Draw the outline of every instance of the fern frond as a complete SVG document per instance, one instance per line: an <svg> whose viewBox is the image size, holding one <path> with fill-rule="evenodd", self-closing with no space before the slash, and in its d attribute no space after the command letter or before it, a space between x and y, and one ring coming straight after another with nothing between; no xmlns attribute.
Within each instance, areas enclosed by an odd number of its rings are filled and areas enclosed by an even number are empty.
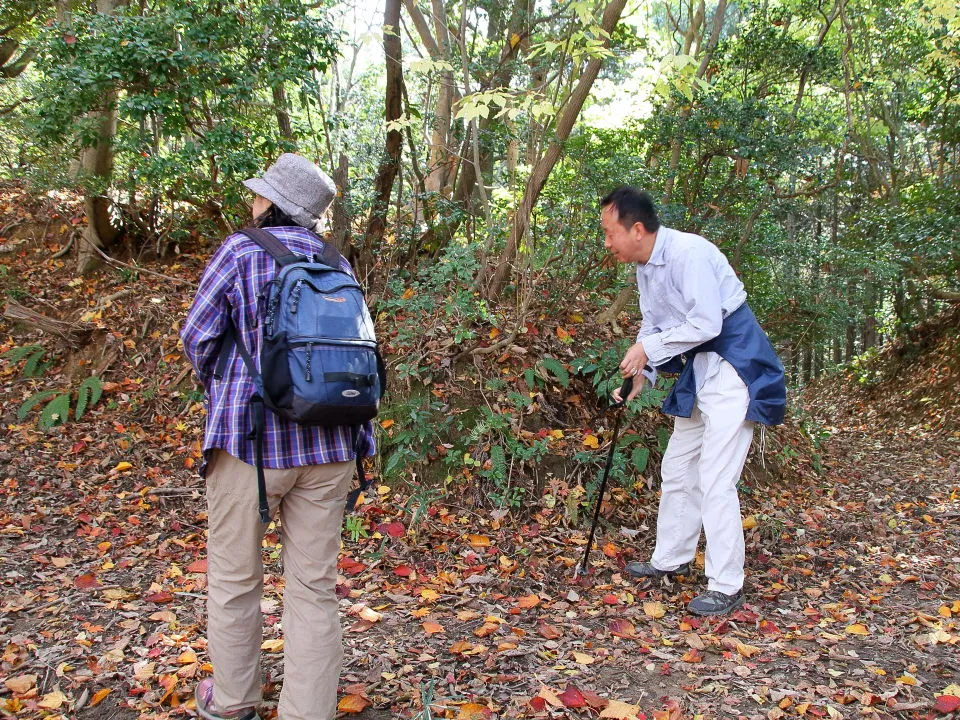
<svg viewBox="0 0 960 720"><path fill-rule="evenodd" d="M27 399L18 409L17 416L18 421L23 421L34 407L57 394L57 390L47 390L36 393Z"/></svg>
<svg viewBox="0 0 960 720"><path fill-rule="evenodd" d="M50 429L55 425L65 423L68 417L70 407L71 393L67 392L59 395L49 402L41 412L39 422L40 427L44 429Z"/></svg>
<svg viewBox="0 0 960 720"><path fill-rule="evenodd" d="M75 411L75 419L80 420L88 408L93 406L97 403L101 396L103 387L102 382L97 376L88 376L80 385L78 389L78 396Z"/></svg>

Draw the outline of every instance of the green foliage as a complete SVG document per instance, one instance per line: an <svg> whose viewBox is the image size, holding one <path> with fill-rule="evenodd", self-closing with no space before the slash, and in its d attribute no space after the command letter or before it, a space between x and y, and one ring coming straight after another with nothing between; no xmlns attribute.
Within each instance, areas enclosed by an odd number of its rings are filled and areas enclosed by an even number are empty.
<svg viewBox="0 0 960 720"><path fill-rule="evenodd" d="M82 418L88 408L96 404L99 400L102 394L103 383L97 376L90 376L83 380L77 390L77 399L75 411L75 418L78 420Z"/></svg>
<svg viewBox="0 0 960 720"><path fill-rule="evenodd" d="M24 346L15 347L7 351L0 356L14 363L25 361L22 370L23 376L28 378L37 377L41 375L52 365L52 361L41 362L46 354L46 350L40 345L33 344Z"/></svg>
<svg viewBox="0 0 960 720"><path fill-rule="evenodd" d="M295 140L281 136L271 92L286 85L296 89L301 108L315 107L318 102L318 72L322 72L336 55L335 35L325 13L308 9L301 0L241 2L169 0L146 7L130 4L118 9L115 15L74 11L65 22L51 22L41 35L31 130L51 161L64 162L98 140L99 127L90 113L112 104L119 119L115 138L116 166L112 187L129 222L149 236L165 232L174 243L191 231L184 218L200 209L211 218L222 205L242 213L240 180L258 172L266 160L295 147ZM88 190L105 192L89 178L79 178ZM296 123L294 133L304 137L309 129Z"/></svg>
<svg viewBox="0 0 960 720"><path fill-rule="evenodd" d="M41 429L49 429L58 424L63 424L67 421L69 413L71 401L71 393L67 392L58 394L44 406L40 414L38 423Z"/></svg>
<svg viewBox="0 0 960 720"><path fill-rule="evenodd" d="M57 395L59 391L53 390L47 390L35 393L28 398L19 408L17 414L18 421L22 422L36 406L44 402Z"/></svg>
<svg viewBox="0 0 960 720"><path fill-rule="evenodd" d="M346 532L350 535L351 541L356 542L361 538L367 538L369 534L365 526L363 516L351 514L345 518L344 525Z"/></svg>

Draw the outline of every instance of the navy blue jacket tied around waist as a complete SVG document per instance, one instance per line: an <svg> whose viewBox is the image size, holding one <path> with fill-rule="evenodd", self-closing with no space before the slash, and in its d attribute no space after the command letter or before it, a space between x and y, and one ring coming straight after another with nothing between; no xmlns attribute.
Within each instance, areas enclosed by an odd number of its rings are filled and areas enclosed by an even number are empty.
<svg viewBox="0 0 960 720"><path fill-rule="evenodd" d="M771 426L780 424L784 421L786 402L784 368L769 340L748 305L745 303L723 320L721 332L718 336L689 350L681 356L676 356L656 367L658 371L680 373L671 391L662 405L662 411L673 416L690 417L695 403L697 386L692 359L699 352L715 352L734 367L748 389L749 399L746 420Z"/></svg>

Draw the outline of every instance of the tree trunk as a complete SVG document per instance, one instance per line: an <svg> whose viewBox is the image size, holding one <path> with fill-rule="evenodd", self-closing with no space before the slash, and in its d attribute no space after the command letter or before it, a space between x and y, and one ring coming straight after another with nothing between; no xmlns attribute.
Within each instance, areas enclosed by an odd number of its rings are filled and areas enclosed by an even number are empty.
<svg viewBox="0 0 960 720"><path fill-rule="evenodd" d="M369 265L376 247L380 244L385 230L388 207L395 179L399 169L402 147L402 132L398 129L391 129L387 133L384 155L375 180L374 206L371 211L358 262L365 267ZM402 109L403 82L401 62L402 55L401 40L399 36L401 0L385 0L383 36L386 72L385 102L387 123L400 120Z"/></svg>
<svg viewBox="0 0 960 720"><path fill-rule="evenodd" d="M85 177L95 181L98 186L107 186L112 176L114 154L113 141L116 131L117 118L116 111L117 91L109 88L104 94L101 109L90 112L90 116L97 124L96 142L83 151L79 161L80 169ZM106 251L119 233L111 220L111 200L103 195L97 195L88 190L85 193L85 208L87 223L78 246L77 269L80 274L87 274L100 263L100 252ZM127 4L128 0L96 0L97 13L112 15L119 8ZM58 13L62 10L58 4Z"/></svg>
<svg viewBox="0 0 960 720"><path fill-rule="evenodd" d="M276 116L281 137L292 142L295 138L293 132L286 92L282 83L278 83L272 87L272 93L274 105L274 111Z"/></svg>
<svg viewBox="0 0 960 720"><path fill-rule="evenodd" d="M543 156L533 169L527 184L521 204L514 212L510 235L487 293L487 299L497 300L511 273L514 260L527 232L532 211L549 176L560 157L563 143L568 139L578 116L602 65L602 58L591 58L563 110L557 124L555 136ZM608 35L613 34L627 0L612 0L604 10L601 26Z"/></svg>
<svg viewBox="0 0 960 720"><path fill-rule="evenodd" d="M338 166L334 172L333 179L337 189L337 194L334 199L332 207L331 234L331 240L337 249L352 262L350 255L350 217L346 208L346 203L349 191L349 159L346 154L340 153Z"/></svg>

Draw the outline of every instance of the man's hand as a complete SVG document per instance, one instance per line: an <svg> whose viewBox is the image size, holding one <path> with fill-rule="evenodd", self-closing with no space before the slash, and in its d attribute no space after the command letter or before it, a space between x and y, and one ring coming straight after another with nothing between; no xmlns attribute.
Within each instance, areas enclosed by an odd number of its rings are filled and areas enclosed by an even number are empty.
<svg viewBox="0 0 960 720"><path fill-rule="evenodd" d="M631 391L626 400L628 402L634 399L643 389L647 382L647 378L641 375L637 375L634 379ZM620 388L617 388L610 393L615 405L620 405L622 400Z"/></svg>
<svg viewBox="0 0 960 720"><path fill-rule="evenodd" d="M632 376L634 379L633 388L626 400L628 402L634 399L642 390L647 380L641 374L641 370L648 364L648 358L642 343L638 342L630 347L624 357L619 366L622 377L626 378ZM612 393L613 400L618 403L621 401L619 388Z"/></svg>

